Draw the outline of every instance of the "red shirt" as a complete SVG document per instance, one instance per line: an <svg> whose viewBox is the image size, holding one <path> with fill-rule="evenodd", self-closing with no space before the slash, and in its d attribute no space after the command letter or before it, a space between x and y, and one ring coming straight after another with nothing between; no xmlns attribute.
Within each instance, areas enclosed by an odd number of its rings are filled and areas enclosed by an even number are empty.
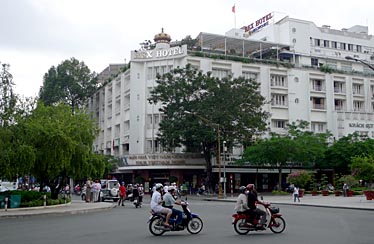
<svg viewBox="0 0 374 244"><path fill-rule="evenodd" d="M122 184L119 188L120 194L120 196L126 196L126 187L123 185Z"/></svg>

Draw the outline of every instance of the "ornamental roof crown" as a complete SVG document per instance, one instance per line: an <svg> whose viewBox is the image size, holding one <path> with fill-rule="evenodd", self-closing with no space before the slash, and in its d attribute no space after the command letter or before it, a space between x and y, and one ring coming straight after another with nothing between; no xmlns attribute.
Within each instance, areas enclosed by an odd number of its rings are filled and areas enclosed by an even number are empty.
<svg viewBox="0 0 374 244"><path fill-rule="evenodd" d="M171 39L170 35L169 35L165 33L164 34L164 30L163 27L161 33L155 35L154 40L157 43L170 43Z"/></svg>

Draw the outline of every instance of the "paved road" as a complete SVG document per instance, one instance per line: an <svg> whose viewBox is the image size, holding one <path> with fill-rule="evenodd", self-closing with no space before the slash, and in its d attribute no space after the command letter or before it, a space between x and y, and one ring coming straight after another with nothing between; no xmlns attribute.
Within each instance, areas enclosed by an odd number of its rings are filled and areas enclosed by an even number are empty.
<svg viewBox="0 0 374 244"><path fill-rule="evenodd" d="M287 222L286 232L278 235L274 234L269 231L253 233L245 236L240 236L235 233L231 224L231 215L233 211L234 203L230 201L205 201L205 198L189 198L190 206L192 211L200 214L204 222L204 229L199 235L190 235L186 231L167 233L160 237L153 236L149 233L146 223L149 216L149 206L148 202L141 209L137 209L132 205L128 204L124 207L116 207L99 211L87 212L83 214L55 214L30 216L21 218L6 218L0 219L0 243L58 244L73 243L85 244L100 243L114 243L159 244L176 243L180 244L201 243L213 244L222 243L233 243L238 244L252 242L285 244L294 243L301 243L305 244L312 243L346 244L357 243L370 244L374 238L372 230L373 212L368 211L334 208L321 208L298 205L289 205L273 204L279 207ZM93 203L88 206L98 206L102 204L112 206L112 203ZM308 201L305 197L304 202Z"/></svg>
<svg viewBox="0 0 374 244"><path fill-rule="evenodd" d="M320 207L353 209L370 210L374 210L374 200L368 200L363 196L346 197L338 196L340 197L330 196L315 196L307 195L301 199L301 203L294 203L291 195L283 196L264 195L264 201L284 205L318 206ZM77 198L73 198L72 203L60 206L44 207L25 209L10 209L6 211L3 209L0 210L0 218L10 218L23 217L37 215L50 215L73 214L107 210L115 206L112 202L88 203L83 202ZM195 196L189 196L189 199L196 199L210 201L224 201L233 202L237 199L234 197L228 197L225 199L217 199L217 197ZM144 202L149 202L149 196L146 196Z"/></svg>

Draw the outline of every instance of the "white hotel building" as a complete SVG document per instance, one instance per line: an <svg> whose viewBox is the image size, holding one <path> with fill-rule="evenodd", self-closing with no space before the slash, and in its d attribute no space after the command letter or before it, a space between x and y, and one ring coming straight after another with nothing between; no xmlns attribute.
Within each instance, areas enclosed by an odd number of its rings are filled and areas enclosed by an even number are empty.
<svg viewBox="0 0 374 244"><path fill-rule="evenodd" d="M184 154L181 150L169 153L163 151L157 140L158 124L162 117L157 106L148 103L149 93L156 84L155 79L157 73L165 73L178 66L184 67L188 62L194 67L205 72L211 71L215 77L223 77L231 74L235 77L242 76L255 79L261 84L261 94L270 102L263 108L272 114L267 124L272 132L284 133L286 124L299 120L310 121L310 130L316 132L331 131L336 140L355 131L374 138L374 71L361 62L357 62L344 58L348 56L370 63L374 60L374 41L372 36L368 34L368 28L363 26L355 26L348 29L334 30L328 26L318 27L312 22L286 17L276 22L272 13L242 29L234 29L223 35L200 33L192 47L178 43L172 43L170 36L162 32L155 36L155 44L131 52L131 62L110 80L106 80L104 85L91 99L89 107L100 129L100 133L94 144L94 150L99 153L113 155L123 159L116 176L128 182L140 176L147 182L168 181L170 176L176 176L179 182L185 181L195 186L204 176L205 162L201 155ZM247 167L238 167L230 163L230 158L240 156L241 150L229 150L230 157L225 157L226 166L225 170L234 183L234 187L256 179L260 190L270 189L277 181L277 171ZM213 162L213 172L219 172ZM227 189L231 187L229 183Z"/></svg>

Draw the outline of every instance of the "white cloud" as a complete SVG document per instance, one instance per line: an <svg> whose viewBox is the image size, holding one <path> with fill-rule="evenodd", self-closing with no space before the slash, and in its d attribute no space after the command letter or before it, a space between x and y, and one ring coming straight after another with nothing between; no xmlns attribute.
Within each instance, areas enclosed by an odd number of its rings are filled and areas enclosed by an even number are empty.
<svg viewBox="0 0 374 244"><path fill-rule="evenodd" d="M374 6L374 1L361 1L359 5L346 0L338 1L273 0L263 1L233 0L191 0L187 1L177 0L165 0L157 1L139 0L135 1L113 0L0 0L0 62L10 64L17 92L29 96L33 96L37 94L42 83L44 75L51 66L56 66L65 60L74 57L81 61L85 62L92 71L101 72L109 63L121 63L125 59L129 61L130 51L139 48L139 43L145 40L152 40L155 34L160 33L162 26L166 33L170 34L173 40L179 40L188 35L195 37L200 32L206 32L222 34L234 27L234 15L231 11L231 6L236 5L236 25L239 27L250 23L270 12L282 12L293 18L297 18L314 22L318 26L329 25L334 29L348 28L357 24L370 26L373 22L371 10Z"/></svg>

